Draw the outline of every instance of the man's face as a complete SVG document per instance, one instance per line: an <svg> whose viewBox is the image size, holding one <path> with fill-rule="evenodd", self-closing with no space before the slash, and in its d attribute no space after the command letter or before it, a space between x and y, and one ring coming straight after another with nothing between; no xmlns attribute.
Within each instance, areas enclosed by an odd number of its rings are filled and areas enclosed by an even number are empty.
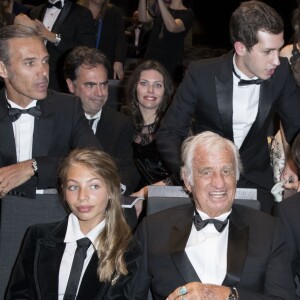
<svg viewBox="0 0 300 300"><path fill-rule="evenodd" d="M232 151L226 148L216 151L209 151L200 146L196 147L192 164L193 176L192 186L185 177L184 179L186 186L193 196L195 202L196 208L202 211L211 217L216 217L230 210L235 197L236 187L236 173L234 157Z"/></svg>
<svg viewBox="0 0 300 300"><path fill-rule="evenodd" d="M279 53L281 48L284 44L283 33L277 35L268 33L267 32L259 31L258 34L258 43L254 45L250 51L244 49L237 59L236 63L239 69L246 75L250 78L256 76L260 78L265 80L270 78L274 74L276 67L280 65L279 57Z"/></svg>
<svg viewBox="0 0 300 300"><path fill-rule="evenodd" d="M4 78L8 98L21 106L25 107L33 100L40 100L46 98L49 79L49 56L42 40L36 37L14 38L9 41L9 45L10 61L8 65L4 65L3 61L0 64L0 76Z"/></svg>
<svg viewBox="0 0 300 300"><path fill-rule="evenodd" d="M84 110L88 115L93 116L101 110L105 104L108 98L108 80L107 71L103 65L99 65L96 67L91 68L83 65L78 68L77 77L75 81L67 80L68 87L70 92L73 93L81 99L82 105Z"/></svg>

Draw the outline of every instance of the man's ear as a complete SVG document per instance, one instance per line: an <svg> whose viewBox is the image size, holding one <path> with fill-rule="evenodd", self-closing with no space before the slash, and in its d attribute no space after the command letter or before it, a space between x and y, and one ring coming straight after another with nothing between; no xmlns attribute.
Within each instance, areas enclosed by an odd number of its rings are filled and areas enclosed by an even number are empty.
<svg viewBox="0 0 300 300"><path fill-rule="evenodd" d="M67 80L66 78L66 82L68 86L68 88L70 93L74 94L75 90L75 87L73 81L72 81L68 78Z"/></svg>
<svg viewBox="0 0 300 300"><path fill-rule="evenodd" d="M184 182L185 186L189 193L191 193L191 185L188 178L187 173L185 168L183 168L182 171L182 178Z"/></svg>
<svg viewBox="0 0 300 300"><path fill-rule="evenodd" d="M3 61L0 61L0 77L4 78L3 79L8 77L8 71L6 67L6 66Z"/></svg>
<svg viewBox="0 0 300 300"><path fill-rule="evenodd" d="M236 53L240 56L244 56L246 54L247 50L246 46L242 43L238 41L234 43L234 48Z"/></svg>

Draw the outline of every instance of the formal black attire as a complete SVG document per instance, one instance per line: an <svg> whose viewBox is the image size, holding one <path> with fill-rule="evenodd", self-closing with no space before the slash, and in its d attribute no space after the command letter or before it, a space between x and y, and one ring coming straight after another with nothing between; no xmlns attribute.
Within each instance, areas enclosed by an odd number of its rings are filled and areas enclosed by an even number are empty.
<svg viewBox="0 0 300 300"><path fill-rule="evenodd" d="M88 9L80 5L75 4L72 0L66 0L64 5L53 26L51 31L61 35L61 40L57 47L52 42L47 42L46 46L50 57L49 84L49 88L59 91L67 91L63 74L63 65L64 59L68 52L76 46L82 46L95 47L95 31L92 14ZM30 11L30 17L33 19L37 19L43 22L44 16L47 8L45 3L39 6L34 8Z"/></svg>
<svg viewBox="0 0 300 300"><path fill-rule="evenodd" d="M227 272L222 285L237 288L240 299L254 300L261 299L293 299L293 282L291 269L289 264L288 253L284 238L283 228L278 219L256 210L241 205L233 205L229 221L227 260ZM141 241L143 249L143 256L137 279L137 291L135 299L145 300L150 286L154 300L164 299L177 288L191 282L201 282L186 253L185 248L193 225L194 205L188 204L169 209L145 218L137 229L137 238Z"/></svg>
<svg viewBox="0 0 300 300"><path fill-rule="evenodd" d="M12 273L5 300L22 299L27 299L34 300L38 299L49 300L58 299L59 270L61 261L65 248L64 240L67 228L67 219L61 222L36 225L30 227L25 236L24 241ZM125 258L129 274L125 276L121 275L114 285L110 282L100 282L97 273L97 269L99 260L96 251L93 255L83 276L76 299L79 300L106 300L111 299L130 300L134 299L135 283L140 254L141 250L138 244L132 243L131 247L129 248Z"/></svg>
<svg viewBox="0 0 300 300"><path fill-rule="evenodd" d="M193 132L195 134L205 131L212 131L232 141L234 140L232 119L233 109L233 53L231 52L224 56L197 62L191 63L183 81L178 89L157 133L157 146L163 160L170 171L178 174L180 169L180 152L181 144L188 135L193 118L194 122ZM275 112L279 115L287 140L290 144L300 128L300 91L295 82L292 71L286 58L280 58L281 63L276 69L271 78L261 83L257 116L239 150L244 170L238 183L238 187L258 188L258 198L262 198L261 204L264 211L270 212L273 204L273 197L269 192L274 184L267 139L269 125ZM260 192L270 194L269 198L260 197Z"/></svg>
<svg viewBox="0 0 300 300"><path fill-rule="evenodd" d="M286 199L280 203L276 209L276 215L280 217L283 223L285 231L286 238L288 243L292 265L293 272L294 276L300 276L300 233L299 228L300 222L299 218L300 206L300 193L296 193L296 194Z"/></svg>
<svg viewBox="0 0 300 300"><path fill-rule="evenodd" d="M125 194L128 195L132 193L137 187L139 177L133 160L133 150L131 144L134 132L134 126L132 120L128 117L119 112L113 110L105 106L101 113L101 117L97 125L96 131L96 135L104 150L116 160L120 171L121 178L121 182L126 185L126 190Z"/></svg>
<svg viewBox="0 0 300 300"><path fill-rule="evenodd" d="M104 53L108 59L110 63L109 78L112 79L113 77L113 66L115 61L120 62L124 65L126 58L127 42L126 44L125 28L123 18L121 13L119 9L112 5L108 4L107 8L105 9L105 13L103 17L101 28L101 32L99 33L99 20L94 20L96 35L96 41L99 40L99 45L94 44L93 47L97 47L100 51ZM100 38L97 36L100 34Z"/></svg>
<svg viewBox="0 0 300 300"><path fill-rule="evenodd" d="M35 198L36 189L57 188L57 169L59 161L64 156L71 150L76 148L93 147L102 148L92 132L84 115L81 102L78 98L71 95L59 93L49 90L46 98L37 102L41 109L41 117L34 120L34 126L32 152L32 157L36 159L38 167L38 177L33 176L28 181L12 190L10 194L20 195L26 197ZM17 163L17 158L14 134L12 122L8 115L8 107L4 88L0 93L0 140L5 141L0 144L0 167L11 165Z"/></svg>
<svg viewBox="0 0 300 300"><path fill-rule="evenodd" d="M151 59L159 61L163 65L164 65L174 80L180 82L183 72L184 41L185 36L193 24L194 15L191 9L185 10L176 10L169 8L169 10L174 19L180 19L183 23L185 27L184 31L176 33L169 32L166 28L163 21L162 17L160 14L154 19L151 33L147 49L145 55L145 59Z"/></svg>

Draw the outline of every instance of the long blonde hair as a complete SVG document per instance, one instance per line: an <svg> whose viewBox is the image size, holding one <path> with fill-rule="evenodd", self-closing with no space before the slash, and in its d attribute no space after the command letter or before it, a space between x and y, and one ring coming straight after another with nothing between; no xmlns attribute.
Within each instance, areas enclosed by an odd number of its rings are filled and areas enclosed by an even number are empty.
<svg viewBox="0 0 300 300"><path fill-rule="evenodd" d="M86 168L99 175L103 181L108 191L109 196L110 196L106 210L105 222L105 226L103 230L97 238L99 263L97 272L100 281L105 282L109 282L117 275L125 275L128 273L125 261L125 254L126 252L132 237L131 230L128 224L126 223L121 205L120 180L116 164L108 154L96 149L76 149L69 153L62 161L60 165L58 175L60 183L61 191L64 192L64 188L66 184L67 176L69 168L74 164L81 165Z"/></svg>

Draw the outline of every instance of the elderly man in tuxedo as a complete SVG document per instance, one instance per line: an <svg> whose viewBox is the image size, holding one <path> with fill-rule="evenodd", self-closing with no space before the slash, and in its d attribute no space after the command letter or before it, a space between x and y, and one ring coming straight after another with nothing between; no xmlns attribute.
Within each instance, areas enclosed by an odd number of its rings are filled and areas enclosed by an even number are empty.
<svg viewBox="0 0 300 300"><path fill-rule="evenodd" d="M183 145L182 152L182 176L186 187L193 199L193 203L175 207L147 217L143 220L137 231L137 236L143 247L143 255L142 264L139 270L136 299L145 299L150 288L154 299L182 300L187 299L205 300L210 299L218 300L255 299L293 299L293 279L283 232L279 220L258 210L244 206L233 204L236 188L236 182L239 177L241 166L237 149L232 142L212 132L204 132L186 139Z"/></svg>
<svg viewBox="0 0 300 300"><path fill-rule="evenodd" d="M57 188L57 167L60 159L67 154L73 148L95 147L102 148L93 134L83 113L82 107L79 99L71 95L63 94L48 90L49 74L49 56L43 40L35 29L28 27L18 25L8 25L0 29L0 76L4 79L5 86L0 93L0 198L9 193L31 198L35 198L36 193L43 193L46 189Z"/></svg>
<svg viewBox="0 0 300 300"><path fill-rule="evenodd" d="M91 48L84 46L78 46L71 51L66 58L64 65L64 74L70 92L81 99L82 104L86 117L89 121L95 135L103 147L104 151L110 154L116 161L118 165L122 182L126 187L126 195L131 194L136 188L139 178L133 159L132 138L133 140L134 126L132 120L123 114L110 108L107 104L109 93L108 79L109 67L109 62L106 56L96 48Z"/></svg>
<svg viewBox="0 0 300 300"><path fill-rule="evenodd" d="M180 147L182 142L188 135L193 119L194 121L193 133L198 133L208 130L215 132L233 141L239 149L243 163L244 171L238 183L238 188L255 188L263 211L271 213L274 203L274 199L270 192L274 182L270 162L267 136L270 123L275 112L279 115L288 143L292 141L300 129L300 91L296 84L287 59L279 57L279 52L284 43L283 33L284 25L282 19L271 7L260 1L243 1L232 15L230 25L231 41L235 49L224 56L202 61L191 63L187 72L162 122L157 135L157 146L168 169L174 174L179 173L180 165ZM291 174L296 182L297 176L292 172L292 168L285 168L282 179L287 180Z"/></svg>

